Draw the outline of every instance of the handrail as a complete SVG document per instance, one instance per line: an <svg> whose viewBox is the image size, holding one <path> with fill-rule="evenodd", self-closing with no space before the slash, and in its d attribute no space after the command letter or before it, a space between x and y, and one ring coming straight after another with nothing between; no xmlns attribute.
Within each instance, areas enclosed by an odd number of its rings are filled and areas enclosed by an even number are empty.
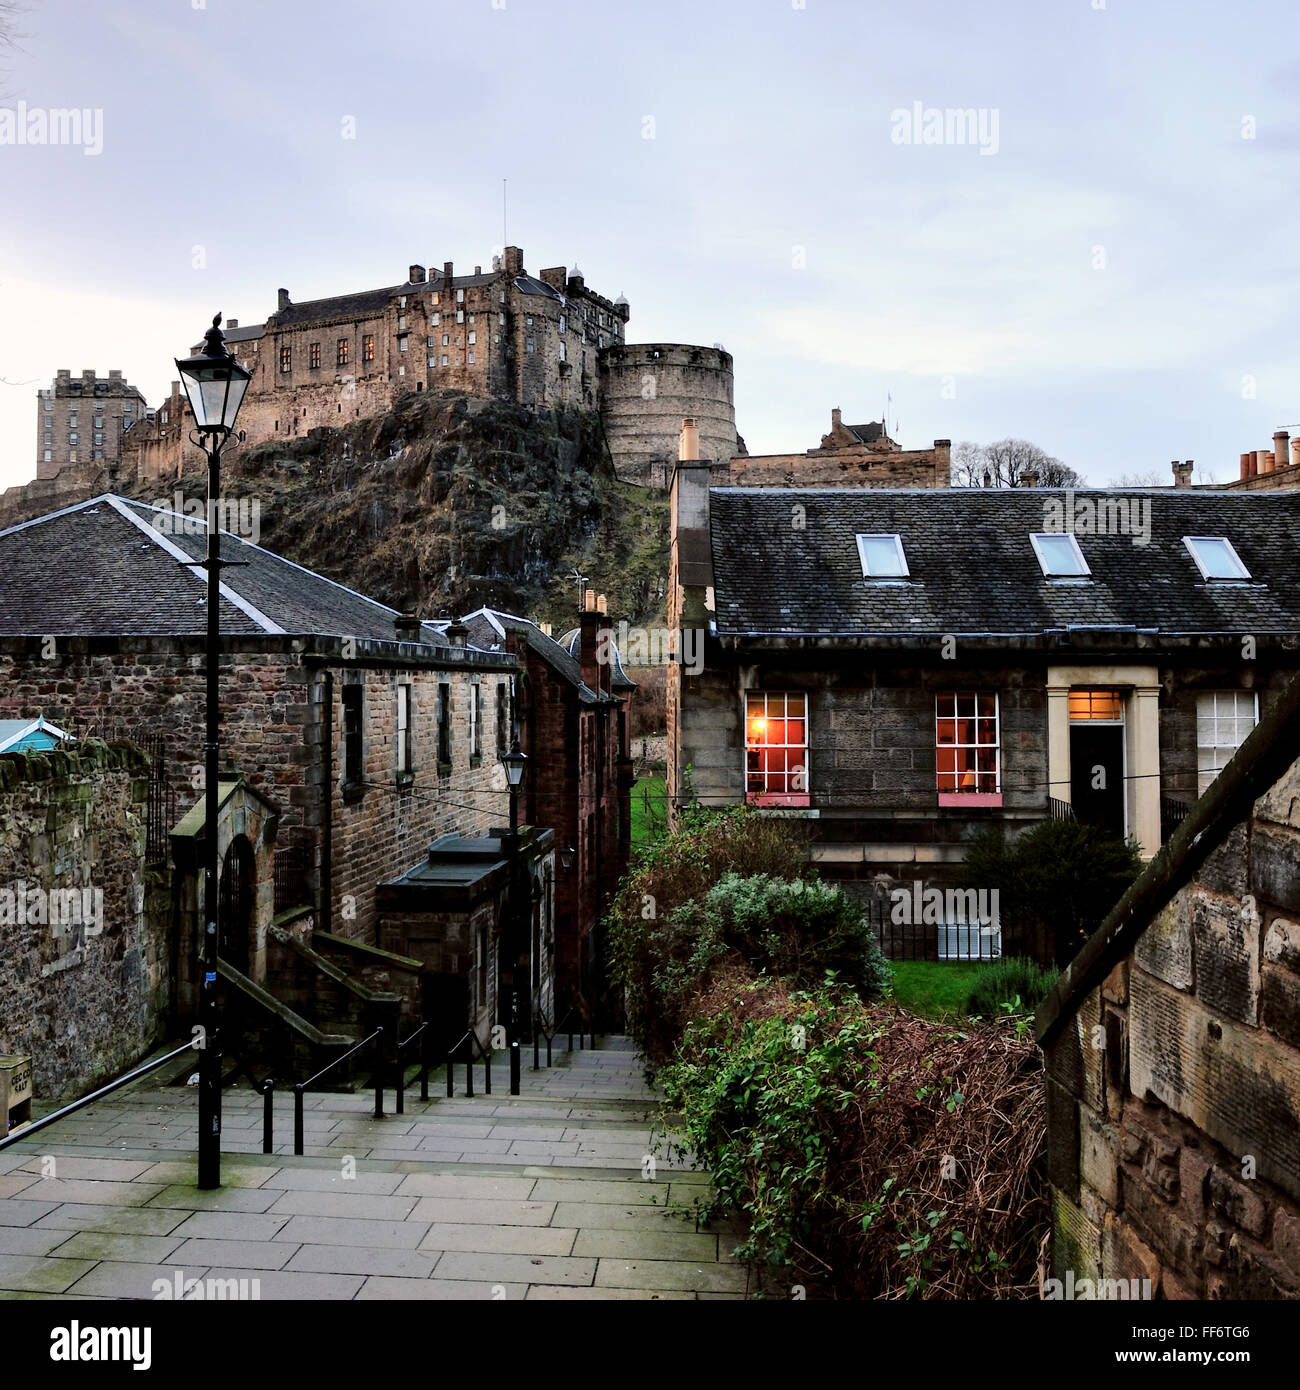
<svg viewBox="0 0 1300 1390"><path fill-rule="evenodd" d="M432 1023L426 1020L409 1036L396 1044L396 1113L400 1115L404 1113L405 1069L401 1053L411 1044L422 1039L420 1049L420 1081L422 1102L428 1102L428 1073L429 1069L428 1044L428 1032Z"/></svg>
<svg viewBox="0 0 1300 1390"><path fill-rule="evenodd" d="M195 1050L192 1042L187 1042L171 1052L139 1067L82 1098L66 1105L36 1121L30 1123L6 1137L0 1137L0 1151L11 1144L28 1138L72 1113L108 1095L126 1085L152 1072L185 1053Z"/></svg>
<svg viewBox="0 0 1300 1390"><path fill-rule="evenodd" d="M547 1067L552 1065L552 1044L556 1029L553 1019L548 1021L541 1005L541 985L533 993L531 1004L531 1013L533 1021L533 1049L534 1053L533 1070L540 1070L540 1038L545 1036L547 1047Z"/></svg>
<svg viewBox="0 0 1300 1390"><path fill-rule="evenodd" d="M383 1118L383 1063L382 1047L383 1029L381 1025L345 1053L334 1059L312 1077L294 1085L295 1111L295 1129L294 1150L295 1156L302 1156L304 1149L304 1122L303 1095L308 1087L369 1044L374 1041L376 1054L374 1073L375 1097L374 1119Z"/></svg>
<svg viewBox="0 0 1300 1390"><path fill-rule="evenodd" d="M484 1094L491 1095L491 1070L490 1053L484 1049L474 1030L470 1028L447 1052L447 1099L454 1097L454 1065L456 1053L468 1042L469 1046L466 1062L466 1098L472 1098L474 1094L473 1083L473 1066L475 1049L484 1063Z"/></svg>
<svg viewBox="0 0 1300 1390"><path fill-rule="evenodd" d="M573 1051L573 1029L571 1021L576 1014L579 1024L578 1036L580 1050L584 1047L584 1031L590 1034L592 1050L595 1046L594 1024L591 1013L582 995L577 993L576 1002L570 1006L563 1017L556 1025L556 1033L568 1031L568 1050ZM587 1025L585 1031L582 1025Z"/></svg>
<svg viewBox="0 0 1300 1390"><path fill-rule="evenodd" d="M242 1075L246 1078L255 1092L263 1096L263 1154L273 1154L273 1098L275 1082L270 1072L259 1082L246 1061L241 1058L235 1067L223 1077L221 1083L223 1088Z"/></svg>

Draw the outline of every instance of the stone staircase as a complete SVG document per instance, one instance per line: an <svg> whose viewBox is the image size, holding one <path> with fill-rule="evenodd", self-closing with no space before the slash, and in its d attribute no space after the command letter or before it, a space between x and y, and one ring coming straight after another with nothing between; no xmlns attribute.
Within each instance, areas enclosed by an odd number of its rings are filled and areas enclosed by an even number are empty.
<svg viewBox="0 0 1300 1390"><path fill-rule="evenodd" d="M303 1157L293 1157L292 1094L277 1095L273 1155L261 1153L263 1099L245 1084L223 1092L223 1189L202 1193L195 1188L195 1089L145 1084L119 1093L0 1155L0 1293L145 1298L159 1278L257 1279L258 1298L397 1299L680 1299L745 1298L749 1272L734 1260L735 1229L697 1226L690 1213L708 1177L655 1150L650 1130L655 1101L628 1040L604 1037L594 1049L554 1052L552 1067L531 1070L532 1050L525 1051L520 1097L509 1097L506 1056L494 1055L492 1094L482 1094L480 1065L473 1099L463 1095L464 1067L456 1067L456 1097L446 1099L444 1071L431 1077L429 1103L408 1088L404 1115L394 1115L394 1092L385 1091L385 1118L373 1118L373 1094L308 1093Z"/></svg>

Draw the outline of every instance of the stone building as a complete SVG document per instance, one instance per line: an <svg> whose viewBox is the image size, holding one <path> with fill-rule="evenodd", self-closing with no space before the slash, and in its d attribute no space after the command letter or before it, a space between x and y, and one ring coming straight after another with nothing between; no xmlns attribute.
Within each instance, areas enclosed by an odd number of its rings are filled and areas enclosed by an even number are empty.
<svg viewBox="0 0 1300 1390"><path fill-rule="evenodd" d="M678 465L672 496L669 628L682 630L681 653L668 678L668 796L673 810L692 797L709 806L747 801L808 819L814 857L827 877L862 887L881 877L949 880L973 832L991 824L1009 835L1054 813L1100 824L1153 855L1300 663L1300 500L1286 494L1241 495L1182 489L1127 495L1036 490L710 487L710 466L686 461Z"/></svg>
<svg viewBox="0 0 1300 1390"><path fill-rule="evenodd" d="M1300 435L1292 440L1287 430L1277 429L1273 436L1273 449L1249 451L1241 454L1239 477L1222 486L1234 489L1259 490L1285 490L1300 487Z"/></svg>
<svg viewBox="0 0 1300 1390"><path fill-rule="evenodd" d="M844 426L839 407L832 410L831 429L816 448L809 448L805 453L732 457L725 469L714 468L714 483L742 486L948 488L951 480L951 440L935 440L931 449L904 450L888 436L883 421ZM713 459L705 443L701 441L702 456Z"/></svg>
<svg viewBox="0 0 1300 1390"><path fill-rule="evenodd" d="M1300 680L1292 680L1183 825L1074 959L1037 1013L1037 1030L1046 1061L1048 1174L1053 1196L1053 1275L1059 1281L1131 1281L1150 1298L1218 1300L1300 1298L1300 845Z"/></svg>
<svg viewBox="0 0 1300 1390"><path fill-rule="evenodd" d="M110 370L107 377L99 377L94 370L85 370L75 379L68 369L59 369L51 386L37 392L36 445L36 480L53 480L64 469L97 471L101 468L110 471L120 465L125 434L147 416L146 402L138 389L125 381L121 370Z"/></svg>
<svg viewBox="0 0 1300 1390"><path fill-rule="evenodd" d="M555 882L555 940L556 1021L576 1002L605 1016L609 1009L602 998L606 962L601 927L603 912L629 861L632 769L628 748L628 698L634 686L623 671L607 614L593 604L581 611L579 626L556 641L529 621L485 608L464 619L473 643L484 650L514 652L524 665L518 688L518 718L522 749L533 758L564 769L564 774L530 777L521 814L528 823L554 828L561 867Z"/></svg>

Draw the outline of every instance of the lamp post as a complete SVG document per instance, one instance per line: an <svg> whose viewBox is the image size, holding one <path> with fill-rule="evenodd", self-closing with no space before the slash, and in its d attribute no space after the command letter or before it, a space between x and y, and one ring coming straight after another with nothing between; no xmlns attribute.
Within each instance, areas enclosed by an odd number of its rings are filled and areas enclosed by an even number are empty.
<svg viewBox="0 0 1300 1390"><path fill-rule="evenodd" d="M232 431L251 375L226 348L218 312L206 334L202 353L175 362L196 423L189 439L206 454L208 464L206 534L207 591L205 769L204 926L200 947L201 977L199 1010L200 1038L199 1079L198 1188L211 1190L220 1186L221 1064L217 994L219 855L217 840L220 712L218 679L220 632L219 614L221 566L219 530L220 454Z"/></svg>
<svg viewBox="0 0 1300 1390"><path fill-rule="evenodd" d="M507 957L511 964L511 990L508 1024L508 1040L510 1071L510 1095L520 1094L521 1057L520 1044L521 1013L519 996L520 941L526 937L517 919L521 912L520 855L518 824L518 794L521 788L528 762L527 756L521 752L517 736L509 753L501 757L510 793L510 857L511 867L508 898L509 942Z"/></svg>

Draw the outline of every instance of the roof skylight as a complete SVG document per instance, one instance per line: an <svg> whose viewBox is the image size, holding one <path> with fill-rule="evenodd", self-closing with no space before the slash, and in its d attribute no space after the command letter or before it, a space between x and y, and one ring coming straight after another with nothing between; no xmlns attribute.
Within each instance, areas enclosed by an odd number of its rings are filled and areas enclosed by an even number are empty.
<svg viewBox="0 0 1300 1390"><path fill-rule="evenodd" d="M1031 533L1030 538L1044 575L1048 577L1082 577L1090 575L1090 571L1074 533Z"/></svg>
<svg viewBox="0 0 1300 1390"><path fill-rule="evenodd" d="M864 577L871 578L895 578L908 577L909 572L900 533L874 533L870 534L858 534L856 538Z"/></svg>
<svg viewBox="0 0 1300 1390"><path fill-rule="evenodd" d="M1222 537L1197 537L1187 536L1182 539L1204 578L1208 580L1249 580L1251 576L1229 539Z"/></svg>

